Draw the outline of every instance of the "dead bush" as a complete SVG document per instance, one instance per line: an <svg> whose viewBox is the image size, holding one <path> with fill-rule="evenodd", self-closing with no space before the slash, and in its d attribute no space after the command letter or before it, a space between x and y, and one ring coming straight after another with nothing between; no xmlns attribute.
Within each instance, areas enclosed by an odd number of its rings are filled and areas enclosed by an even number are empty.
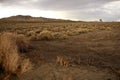
<svg viewBox="0 0 120 80"><path fill-rule="evenodd" d="M73 31L69 31L69 30L64 33L69 36L73 36L74 35Z"/></svg>
<svg viewBox="0 0 120 80"><path fill-rule="evenodd" d="M66 56L57 56L56 63L59 64L59 65L64 67L67 68L70 66L72 59L70 57Z"/></svg>
<svg viewBox="0 0 120 80"><path fill-rule="evenodd" d="M3 33L0 33L0 37L1 35Z"/></svg>
<svg viewBox="0 0 120 80"><path fill-rule="evenodd" d="M64 33L61 33L58 39L67 39L69 37L68 34Z"/></svg>
<svg viewBox="0 0 120 80"><path fill-rule="evenodd" d="M77 30L79 34L84 33L86 33L90 31L90 29L86 28L80 28Z"/></svg>
<svg viewBox="0 0 120 80"><path fill-rule="evenodd" d="M30 42L28 38L27 38L23 35L16 35L16 43L20 52L28 52L28 50L31 46L29 42Z"/></svg>
<svg viewBox="0 0 120 80"><path fill-rule="evenodd" d="M29 59L30 58L28 58L24 55L21 56L20 54L19 64L16 74L18 76L19 76L24 73L30 70L31 68L32 70L32 65Z"/></svg>
<svg viewBox="0 0 120 80"><path fill-rule="evenodd" d="M33 35L29 37L30 38L28 39L32 41L37 40L37 36L35 35Z"/></svg>
<svg viewBox="0 0 120 80"><path fill-rule="evenodd" d="M68 34L64 33L55 32L54 35L54 39L61 39L59 40L67 39L69 37Z"/></svg>
<svg viewBox="0 0 120 80"><path fill-rule="evenodd" d="M33 31L30 31L26 33L26 36L32 36L37 34Z"/></svg>
<svg viewBox="0 0 120 80"><path fill-rule="evenodd" d="M53 32L46 30L44 30L41 32L40 33L37 37L38 40L53 40L55 38Z"/></svg>
<svg viewBox="0 0 120 80"><path fill-rule="evenodd" d="M19 48L24 47L23 45L26 45L27 42L25 42L23 37L17 36L17 34L9 33L3 33L0 37L0 71L3 71L1 72L0 73L0 79L3 80L9 80L9 78L13 75L19 76L18 75L18 73L21 74L29 70L30 69L26 69L32 66L31 65L31 64L28 58L27 58L20 56L22 54L18 54L21 52L19 52Z"/></svg>

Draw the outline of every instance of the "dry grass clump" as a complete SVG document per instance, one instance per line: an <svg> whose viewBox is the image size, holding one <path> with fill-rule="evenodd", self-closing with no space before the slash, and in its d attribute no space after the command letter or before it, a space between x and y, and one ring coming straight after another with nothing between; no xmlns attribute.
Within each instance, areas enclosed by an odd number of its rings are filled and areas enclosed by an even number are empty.
<svg viewBox="0 0 120 80"><path fill-rule="evenodd" d="M32 41L37 40L37 36L35 35L33 35L29 37L30 38L28 39Z"/></svg>
<svg viewBox="0 0 120 80"><path fill-rule="evenodd" d="M44 30L41 32L40 33L37 37L37 40L53 40L55 37L53 33L53 32L46 30Z"/></svg>
<svg viewBox="0 0 120 80"><path fill-rule="evenodd" d="M3 33L0 33L0 37L2 34Z"/></svg>
<svg viewBox="0 0 120 80"><path fill-rule="evenodd" d="M21 56L22 55L18 53L21 53L19 52L19 48L26 47L26 43L28 43L24 41L25 39L23 37L19 36L16 35L18 34L8 33L2 33L2 35L0 37L0 72L1 70L0 75L0 80L9 80L12 75L14 75L18 76L23 73L27 71L28 71L31 66L31 64L28 58Z"/></svg>
<svg viewBox="0 0 120 80"><path fill-rule="evenodd" d="M54 39L63 40L64 39L66 39L70 36L66 33L62 32L54 32Z"/></svg>
<svg viewBox="0 0 120 80"><path fill-rule="evenodd" d="M70 66L72 59L70 57L64 56L57 56L56 63L66 68L68 68Z"/></svg>
<svg viewBox="0 0 120 80"><path fill-rule="evenodd" d="M98 28L100 29L98 30L108 30L109 31L113 29L111 27L107 27L103 26Z"/></svg>
<svg viewBox="0 0 120 80"><path fill-rule="evenodd" d="M66 30L66 34L70 36L73 36L74 34L72 30L68 30L67 32Z"/></svg>
<svg viewBox="0 0 120 80"><path fill-rule="evenodd" d="M68 34L64 33L61 33L59 39L67 39L69 37Z"/></svg>
<svg viewBox="0 0 120 80"><path fill-rule="evenodd" d="M19 65L19 66L17 70L18 71L17 74L18 76L30 70L31 68L32 70L32 65L29 59L30 58L28 58L24 55L21 56L20 54Z"/></svg>
<svg viewBox="0 0 120 80"><path fill-rule="evenodd" d="M39 29L35 30L35 33L40 33L41 31L42 30Z"/></svg>
<svg viewBox="0 0 120 80"><path fill-rule="evenodd" d="M106 31L107 29L108 31L113 29L110 27L106 27Z"/></svg>
<svg viewBox="0 0 120 80"><path fill-rule="evenodd" d="M79 34L84 33L86 33L92 30L85 28L81 28L77 30Z"/></svg>
<svg viewBox="0 0 120 80"><path fill-rule="evenodd" d="M62 79L64 80L74 80L74 79L72 75L67 75L67 76Z"/></svg>
<svg viewBox="0 0 120 80"><path fill-rule="evenodd" d="M16 35L16 43L20 52L27 52L28 50L31 46L29 42L30 42L28 38L27 38L23 35Z"/></svg>
<svg viewBox="0 0 120 80"><path fill-rule="evenodd" d="M28 36L33 36L37 34L33 31L29 31L25 34Z"/></svg>
<svg viewBox="0 0 120 80"><path fill-rule="evenodd" d="M21 30L16 30L16 33L21 34L24 32Z"/></svg>
<svg viewBox="0 0 120 80"><path fill-rule="evenodd" d="M35 31L30 31L26 33L26 36L30 37L29 38L29 40L36 40L36 35Z"/></svg>
<svg viewBox="0 0 120 80"><path fill-rule="evenodd" d="M2 32L6 31L6 27L4 26L0 26L0 32Z"/></svg>

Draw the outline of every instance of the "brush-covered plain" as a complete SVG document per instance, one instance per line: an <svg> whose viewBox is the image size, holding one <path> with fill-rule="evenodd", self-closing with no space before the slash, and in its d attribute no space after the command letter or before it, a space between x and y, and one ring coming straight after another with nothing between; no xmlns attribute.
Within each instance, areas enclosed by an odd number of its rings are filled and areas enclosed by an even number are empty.
<svg viewBox="0 0 120 80"><path fill-rule="evenodd" d="M0 21L0 41L1 39L0 46L0 67L1 71L0 72L1 78L5 80L9 79L13 80L13 74L14 74L20 77L15 80L21 79L19 80L119 80L120 78L120 23L118 22L64 22L13 22L5 21L7 22Z"/></svg>

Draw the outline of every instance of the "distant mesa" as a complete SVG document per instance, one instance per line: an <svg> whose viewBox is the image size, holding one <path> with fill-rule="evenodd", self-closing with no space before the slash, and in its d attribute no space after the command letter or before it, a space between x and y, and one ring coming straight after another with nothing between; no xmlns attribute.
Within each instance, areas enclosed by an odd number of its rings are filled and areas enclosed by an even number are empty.
<svg viewBox="0 0 120 80"><path fill-rule="evenodd" d="M6 17L8 18L3 18L0 20L7 21L11 21L20 22L18 21L23 22L76 22L71 20L57 19L50 18L38 17L34 17L27 15L15 15L17 16Z"/></svg>
<svg viewBox="0 0 120 80"><path fill-rule="evenodd" d="M24 15L19 15L15 16L12 16L8 18L32 18L32 17L28 15L22 16Z"/></svg>

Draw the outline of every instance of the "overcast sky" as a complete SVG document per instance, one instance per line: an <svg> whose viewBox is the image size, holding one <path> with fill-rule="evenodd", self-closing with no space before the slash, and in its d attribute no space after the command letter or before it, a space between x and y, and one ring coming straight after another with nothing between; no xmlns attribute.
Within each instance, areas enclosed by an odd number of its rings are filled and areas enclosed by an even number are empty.
<svg viewBox="0 0 120 80"><path fill-rule="evenodd" d="M90 21L89 20L95 21L101 19L103 19L105 21L120 21L120 0L0 0L0 18L7 17L15 15L29 15L37 17L38 17L42 16L40 17L57 18L65 19L78 20Z"/></svg>

